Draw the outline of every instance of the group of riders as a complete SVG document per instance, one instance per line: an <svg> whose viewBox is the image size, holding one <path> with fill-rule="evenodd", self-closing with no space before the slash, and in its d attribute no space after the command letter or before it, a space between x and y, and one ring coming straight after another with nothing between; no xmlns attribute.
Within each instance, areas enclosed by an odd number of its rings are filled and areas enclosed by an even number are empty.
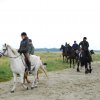
<svg viewBox="0 0 100 100"><path fill-rule="evenodd" d="M25 57L25 61L27 65L25 71L29 71L30 73L31 69L30 54L32 54L33 56L34 52L34 48L31 38L30 40L25 32L24 32L20 34L22 35L21 36L22 40L20 44L20 48L18 50L19 53L24 55ZM81 41L78 45L76 41L74 41L74 43L71 47L69 44L65 43L65 47L67 51L68 55L69 54L71 53L71 49L73 49L75 51L75 55L78 56L80 56L80 57L83 56L90 59L92 62L92 58L89 51L89 42L87 41L87 37L85 37L84 36L83 41ZM79 55L79 53L81 50L81 54Z"/></svg>
<svg viewBox="0 0 100 100"><path fill-rule="evenodd" d="M87 60L88 59L92 61L92 59L89 49L89 42L87 41L87 37L85 37L84 36L83 41L82 41L78 44L75 40L74 43L71 47L69 43L68 45L66 41L65 46L67 53L68 54L70 54L72 49L73 50L75 51L75 55L78 57L84 56L84 58L85 56ZM80 52L81 52L81 53L80 54Z"/></svg>
<svg viewBox="0 0 100 100"><path fill-rule="evenodd" d="M75 40L74 43L71 47L70 44L65 43L65 46L63 45L62 44L60 50L63 50L63 54L62 52L63 57L63 61L64 61L64 57L68 58L67 59L67 63L69 58L70 64L70 68L73 61L73 69L75 67L74 60L76 60L77 66L77 71L80 72L79 68L80 64L81 66L85 66L85 73L88 74L86 73L91 73L92 70L91 65L92 60L93 62L92 58L92 54L94 54L94 51L93 50L89 50L89 42L87 41L87 37L84 37L82 41L78 44L77 43Z"/></svg>

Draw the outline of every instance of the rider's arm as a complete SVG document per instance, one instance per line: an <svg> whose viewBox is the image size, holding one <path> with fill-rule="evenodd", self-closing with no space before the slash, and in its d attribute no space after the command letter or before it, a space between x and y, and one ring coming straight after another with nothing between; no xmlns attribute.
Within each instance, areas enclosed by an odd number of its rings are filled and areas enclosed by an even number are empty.
<svg viewBox="0 0 100 100"><path fill-rule="evenodd" d="M18 50L19 53L21 53L21 43L20 41L20 46Z"/></svg>
<svg viewBox="0 0 100 100"><path fill-rule="evenodd" d="M89 48L89 43L87 41L87 45Z"/></svg>

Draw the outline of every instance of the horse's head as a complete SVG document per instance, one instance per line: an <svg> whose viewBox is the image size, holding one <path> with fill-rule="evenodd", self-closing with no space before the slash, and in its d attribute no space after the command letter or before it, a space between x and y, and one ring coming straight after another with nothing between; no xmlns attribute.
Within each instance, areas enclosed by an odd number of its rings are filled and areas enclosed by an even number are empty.
<svg viewBox="0 0 100 100"><path fill-rule="evenodd" d="M62 50L66 47L63 45L62 45L61 46L60 50Z"/></svg>
<svg viewBox="0 0 100 100"><path fill-rule="evenodd" d="M2 50L3 50L3 54L4 56L8 56L9 51L11 51L12 54L16 55L17 53L18 52L9 45L8 44L4 44Z"/></svg>
<svg viewBox="0 0 100 100"><path fill-rule="evenodd" d="M8 47L9 46L5 43L2 48L2 52L4 56L7 56Z"/></svg>
<svg viewBox="0 0 100 100"><path fill-rule="evenodd" d="M91 55L95 54L94 50L90 50Z"/></svg>

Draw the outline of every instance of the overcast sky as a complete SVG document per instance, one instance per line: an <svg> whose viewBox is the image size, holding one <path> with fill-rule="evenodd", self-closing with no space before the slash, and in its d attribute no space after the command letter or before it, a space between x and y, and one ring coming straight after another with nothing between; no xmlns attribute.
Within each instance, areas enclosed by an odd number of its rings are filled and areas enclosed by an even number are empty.
<svg viewBox="0 0 100 100"><path fill-rule="evenodd" d="M78 44L81 41L84 36L88 37L88 41L90 42L90 49L96 49L100 50L100 5L100 1L98 0L0 0L0 48L5 41L7 43L16 48L18 48L21 40L20 35L23 31L27 33L30 39L31 38L33 41L33 45L34 43L35 48L41 48L48 47L46 48L56 47L56 48L60 47L61 44L65 44L66 41L71 44L72 44L74 40L77 40Z"/></svg>

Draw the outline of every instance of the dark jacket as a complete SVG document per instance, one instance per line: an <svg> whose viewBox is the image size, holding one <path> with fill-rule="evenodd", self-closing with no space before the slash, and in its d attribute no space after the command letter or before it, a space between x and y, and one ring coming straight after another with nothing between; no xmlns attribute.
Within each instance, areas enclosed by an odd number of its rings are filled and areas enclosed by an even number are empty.
<svg viewBox="0 0 100 100"><path fill-rule="evenodd" d="M86 51L89 49L89 43L87 41L84 41L80 42L79 46L82 46L82 48L85 52Z"/></svg>
<svg viewBox="0 0 100 100"><path fill-rule="evenodd" d="M73 44L72 48L75 50L78 50L79 49L79 45L77 44Z"/></svg>
<svg viewBox="0 0 100 100"><path fill-rule="evenodd" d="M21 41L19 50L17 51L20 53L29 53L29 40L27 36L26 38Z"/></svg>

